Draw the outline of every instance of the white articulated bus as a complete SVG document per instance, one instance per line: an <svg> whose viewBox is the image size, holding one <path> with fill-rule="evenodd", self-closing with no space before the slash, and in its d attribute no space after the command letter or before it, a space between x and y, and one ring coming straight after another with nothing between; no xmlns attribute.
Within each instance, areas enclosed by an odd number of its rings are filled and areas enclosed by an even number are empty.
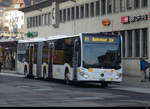
<svg viewBox="0 0 150 109"><path fill-rule="evenodd" d="M25 44L26 45L26 49L24 49L24 56L22 55L21 59L25 58L23 63L23 71L26 77L35 77L47 79L58 79L65 80L67 84L72 81L87 82L98 82L102 83L103 86L107 86L108 83L113 82L121 82L122 80L122 66L123 68L122 61L122 41L121 36L117 35L113 35L98 33L82 33L82 34L71 36L64 35L52 36L46 39L38 41L30 41ZM18 47L22 44L20 43Z"/></svg>

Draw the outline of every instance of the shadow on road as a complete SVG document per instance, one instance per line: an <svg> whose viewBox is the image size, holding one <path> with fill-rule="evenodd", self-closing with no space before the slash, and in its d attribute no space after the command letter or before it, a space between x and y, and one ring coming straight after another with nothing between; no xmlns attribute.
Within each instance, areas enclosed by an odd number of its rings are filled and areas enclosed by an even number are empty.
<svg viewBox="0 0 150 109"><path fill-rule="evenodd" d="M106 87L101 86L101 83L94 83L90 82L92 83L88 82L89 83L83 82L72 82L68 85L71 86L79 88L102 88L102 89L106 88L105 89L114 87L112 85L111 87L111 83L107 85L109 86L107 87ZM67 85L64 80L59 80L53 79L51 80L46 80L43 82L51 82L57 84L63 85ZM43 79L35 79L38 80L43 81ZM118 85L118 84L117 83L117 85Z"/></svg>

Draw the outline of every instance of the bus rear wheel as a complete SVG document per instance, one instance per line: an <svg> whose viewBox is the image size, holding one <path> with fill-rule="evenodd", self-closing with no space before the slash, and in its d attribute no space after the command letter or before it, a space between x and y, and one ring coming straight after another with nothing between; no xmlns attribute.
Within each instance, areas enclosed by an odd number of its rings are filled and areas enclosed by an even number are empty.
<svg viewBox="0 0 150 109"><path fill-rule="evenodd" d="M28 73L27 68L28 67L25 67L24 72L24 74L25 78L32 79L34 78L34 76Z"/></svg>
<svg viewBox="0 0 150 109"><path fill-rule="evenodd" d="M25 66L24 70L24 74L25 78L26 78L30 77L28 75L27 69L27 66Z"/></svg>
<svg viewBox="0 0 150 109"><path fill-rule="evenodd" d="M68 69L67 71L66 69L65 76L65 82L68 86L70 84L69 73Z"/></svg>
<svg viewBox="0 0 150 109"><path fill-rule="evenodd" d="M45 71L43 74L43 79L46 81L48 79Z"/></svg>

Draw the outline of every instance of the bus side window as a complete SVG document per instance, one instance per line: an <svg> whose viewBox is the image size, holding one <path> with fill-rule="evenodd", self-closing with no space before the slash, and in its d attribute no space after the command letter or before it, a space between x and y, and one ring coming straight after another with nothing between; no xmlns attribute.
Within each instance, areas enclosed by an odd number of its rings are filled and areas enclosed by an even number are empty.
<svg viewBox="0 0 150 109"><path fill-rule="evenodd" d="M71 64L70 65L72 68L73 64L73 60L72 62L73 58L73 54L74 44L74 39L72 38L66 38L65 40L64 49L65 53L64 51L65 55L64 56L65 63Z"/></svg>
<svg viewBox="0 0 150 109"><path fill-rule="evenodd" d="M42 60L43 64L44 62L47 63L48 63L48 49L49 49L47 45L46 44L43 48L43 49L42 53L43 51Z"/></svg>
<svg viewBox="0 0 150 109"><path fill-rule="evenodd" d="M26 62L29 62L29 48L26 48L26 60L25 58Z"/></svg>
<svg viewBox="0 0 150 109"><path fill-rule="evenodd" d="M54 56L54 64L61 65L65 64L64 63L64 40L62 39L60 40L56 40L55 43Z"/></svg>

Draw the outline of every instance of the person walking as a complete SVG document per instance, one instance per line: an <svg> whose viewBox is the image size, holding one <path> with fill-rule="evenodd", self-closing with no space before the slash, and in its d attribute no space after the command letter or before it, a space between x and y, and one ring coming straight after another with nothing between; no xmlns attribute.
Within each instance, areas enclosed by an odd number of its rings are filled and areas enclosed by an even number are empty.
<svg viewBox="0 0 150 109"><path fill-rule="evenodd" d="M146 61L142 58L140 59L140 63L141 77L142 77L141 82L146 82L146 70L148 67L148 62Z"/></svg>

